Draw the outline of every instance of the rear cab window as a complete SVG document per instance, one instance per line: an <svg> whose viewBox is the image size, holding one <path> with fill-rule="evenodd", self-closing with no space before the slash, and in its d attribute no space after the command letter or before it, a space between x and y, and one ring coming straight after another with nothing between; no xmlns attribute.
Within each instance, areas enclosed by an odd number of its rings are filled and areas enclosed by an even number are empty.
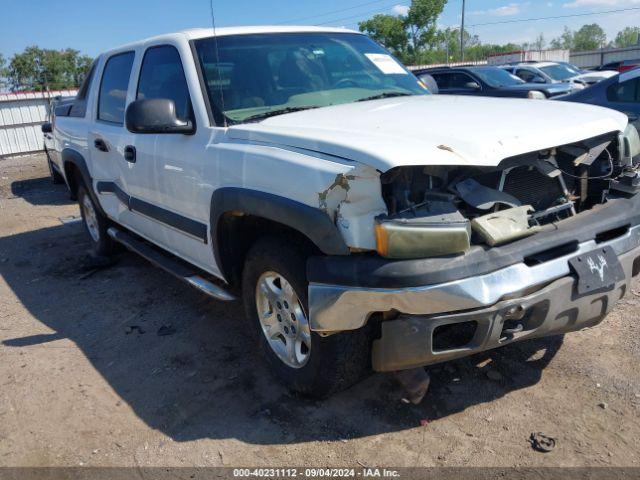
<svg viewBox="0 0 640 480"><path fill-rule="evenodd" d="M90 91L97 68L97 61L94 61L76 96L75 100L72 105L69 114L72 117L85 117L87 108L87 97Z"/></svg>
<svg viewBox="0 0 640 480"><path fill-rule="evenodd" d="M102 76L99 94L97 120L120 125L124 124L125 109L129 82L135 55L132 51L113 55L106 62Z"/></svg>
<svg viewBox="0 0 640 480"><path fill-rule="evenodd" d="M610 102L623 103L634 103L638 102L639 94L638 89L640 78L635 78L620 83L616 83L608 87L607 92L607 98Z"/></svg>

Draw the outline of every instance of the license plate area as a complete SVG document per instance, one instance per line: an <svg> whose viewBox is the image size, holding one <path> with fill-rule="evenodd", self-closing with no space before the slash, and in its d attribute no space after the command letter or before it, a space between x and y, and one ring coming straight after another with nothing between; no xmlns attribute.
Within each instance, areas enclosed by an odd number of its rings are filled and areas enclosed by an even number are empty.
<svg viewBox="0 0 640 480"><path fill-rule="evenodd" d="M605 246L575 257L569 260L569 265L578 278L577 290L579 295L585 295L597 291L609 288L625 278L624 272L616 254L611 247Z"/></svg>

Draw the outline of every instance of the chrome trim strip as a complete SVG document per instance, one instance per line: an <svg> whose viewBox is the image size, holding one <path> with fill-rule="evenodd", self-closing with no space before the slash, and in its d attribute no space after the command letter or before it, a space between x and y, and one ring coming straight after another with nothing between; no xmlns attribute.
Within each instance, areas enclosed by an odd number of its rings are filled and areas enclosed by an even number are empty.
<svg viewBox="0 0 640 480"><path fill-rule="evenodd" d="M593 240L580 244L575 252L532 267L520 263L486 274L445 283L420 287L397 289L363 288L312 283L309 286L309 302L311 327L312 331L331 332L358 329L365 325L370 315L375 312L397 310L405 314L424 315L444 313L490 306L504 299L542 288L549 283L570 274L568 260L578 255L586 253L600 247L611 246L618 256L640 246L640 225L632 228L624 235L607 242L597 243Z"/></svg>

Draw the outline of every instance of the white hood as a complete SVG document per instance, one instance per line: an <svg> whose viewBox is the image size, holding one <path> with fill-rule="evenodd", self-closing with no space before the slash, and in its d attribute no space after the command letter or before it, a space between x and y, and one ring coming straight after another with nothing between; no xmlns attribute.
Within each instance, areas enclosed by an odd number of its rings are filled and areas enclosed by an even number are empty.
<svg viewBox="0 0 640 480"><path fill-rule="evenodd" d="M228 134L231 139L261 142L316 151L363 163L384 172L397 166L420 165L461 165L496 166L505 158L575 142L609 132L624 131L628 121L626 116L616 111L577 103L479 97L425 95L347 104L275 116L259 123L243 124L229 128Z"/></svg>
<svg viewBox="0 0 640 480"><path fill-rule="evenodd" d="M614 71L590 71L577 76L571 80L576 80L585 82L589 84L596 83L603 80L610 78L618 74L618 72Z"/></svg>

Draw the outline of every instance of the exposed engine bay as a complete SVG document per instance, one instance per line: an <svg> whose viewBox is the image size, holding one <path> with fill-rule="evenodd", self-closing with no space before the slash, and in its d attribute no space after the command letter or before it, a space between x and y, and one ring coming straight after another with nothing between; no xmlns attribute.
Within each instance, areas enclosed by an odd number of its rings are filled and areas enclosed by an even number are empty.
<svg viewBox="0 0 640 480"><path fill-rule="evenodd" d="M383 197L389 213L377 219L376 232L378 250L390 258L411 258L462 253L474 245L496 246L534 234L546 225L562 221L606 202L611 198L628 197L640 192L640 141L634 127L623 134L613 133L571 144L522 155L504 160L495 168L460 166L397 167L381 175Z"/></svg>

